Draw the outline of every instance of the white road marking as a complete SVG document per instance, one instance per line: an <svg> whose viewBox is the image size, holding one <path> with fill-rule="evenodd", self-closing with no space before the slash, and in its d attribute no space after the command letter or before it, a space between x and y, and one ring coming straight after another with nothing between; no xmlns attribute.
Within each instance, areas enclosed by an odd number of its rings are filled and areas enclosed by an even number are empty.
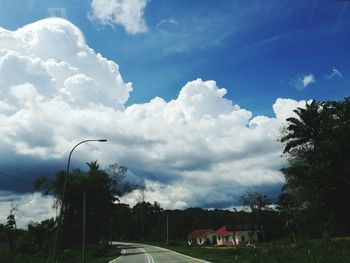
<svg viewBox="0 0 350 263"><path fill-rule="evenodd" d="M211 263L211 262L203 260L189 256L176 252L172 250L167 249L155 246L148 245L149 247L153 247L158 249L162 249L166 251L169 251L181 256L186 257L190 259L204 263Z"/></svg>
<svg viewBox="0 0 350 263"><path fill-rule="evenodd" d="M121 251L121 255L117 258L113 260L108 262L109 263L116 263L119 259L125 255L125 251L123 248Z"/></svg>
<svg viewBox="0 0 350 263"><path fill-rule="evenodd" d="M153 258L145 249L141 248L140 249L144 254L146 257L148 261L148 263L155 263L154 259Z"/></svg>
<svg viewBox="0 0 350 263"><path fill-rule="evenodd" d="M179 263L179 260L166 260L164 261L157 261L157 263ZM194 262L192 259L190 260L181 260L182 263L185 262Z"/></svg>
<svg viewBox="0 0 350 263"><path fill-rule="evenodd" d="M158 247L156 246L146 245L148 247L152 247L157 249L158 250L164 251L171 252L178 255L185 257L192 260L186 261L183 262L190 262L193 260L197 262L207 263L211 263L211 262L203 260L189 256L176 252L175 251L164 248ZM143 252L147 259L147 263L155 263L154 259L145 249L141 248L138 248L142 251L140 252ZM117 263L118 259L119 259L125 254L125 250L124 249L121 251L122 255L121 256L113 260L108 262L109 263ZM137 243L124 243L122 244L133 245L143 245L143 247L146 244ZM112 244L117 244L120 242L112 242ZM171 261L164 261L165 262L173 262ZM163 261L160 261L160 262L164 262Z"/></svg>

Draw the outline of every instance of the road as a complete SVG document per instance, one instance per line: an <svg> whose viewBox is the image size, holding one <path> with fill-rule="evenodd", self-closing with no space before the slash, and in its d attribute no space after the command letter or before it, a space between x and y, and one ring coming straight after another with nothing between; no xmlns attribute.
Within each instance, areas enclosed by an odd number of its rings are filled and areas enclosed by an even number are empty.
<svg viewBox="0 0 350 263"><path fill-rule="evenodd" d="M164 248L135 243L129 243L113 242L113 245L116 245L122 249L122 255L116 259L109 262L110 263L210 263L203 260L192 258Z"/></svg>

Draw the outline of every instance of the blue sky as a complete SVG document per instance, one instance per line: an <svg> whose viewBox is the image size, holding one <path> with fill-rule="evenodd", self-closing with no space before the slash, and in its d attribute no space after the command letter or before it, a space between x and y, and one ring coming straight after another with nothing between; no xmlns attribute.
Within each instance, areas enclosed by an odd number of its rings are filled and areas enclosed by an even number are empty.
<svg viewBox="0 0 350 263"><path fill-rule="evenodd" d="M81 167L88 161L98 159L103 168L114 161L129 167L129 178L145 185L147 201L159 201L164 208L182 208L193 206L212 208L226 208L238 204L239 196L246 191L262 191L274 198L279 194L284 179L279 170L286 164L281 155L282 146L276 141L286 118L291 116L293 109L305 105L305 100L339 100L349 95L350 73L350 1L295 0L291 1L209 1L181 0L175 1L145 0L119 1L114 0L40 1L33 0L21 1L1 0L0 5L0 121L4 124L0 128L0 172L31 180L39 175L52 174L59 169L64 168L69 151L79 140L104 137L110 141L105 145L85 145L75 151L72 168ZM49 203L38 194L22 196L23 192L32 191L26 186L7 177L0 177L0 200L9 200L15 196L20 200L35 200L34 204ZM24 218L39 219L49 215L41 209L40 213L25 214ZM131 204L139 197L136 191L123 200ZM0 212L7 209L4 202L0 202ZM57 15L64 19L46 19ZM32 206L25 211L36 211Z"/></svg>
<svg viewBox="0 0 350 263"><path fill-rule="evenodd" d="M167 100L176 98L179 90L187 81L198 78L215 79L219 85L228 89L227 97L242 106L248 108L257 114L272 114L271 104L279 97L299 99L310 99L327 100L343 98L349 94L349 72L350 64L348 54L350 34L350 9L348 1L248 1L164 1L150 0L144 10L144 20L148 28L148 32L130 35L119 25L108 26L93 22L87 17L90 12L90 1L31 1L1 1L1 9L0 26L13 30L31 22L44 18L53 14L55 8L62 8L63 12L57 11L82 30L89 46L120 65L120 70L125 80L133 83L134 90L127 104L146 102L157 95ZM317 81L302 90L298 90L289 82L294 78L313 73ZM343 78L328 80L324 77L330 74L334 66L342 73Z"/></svg>

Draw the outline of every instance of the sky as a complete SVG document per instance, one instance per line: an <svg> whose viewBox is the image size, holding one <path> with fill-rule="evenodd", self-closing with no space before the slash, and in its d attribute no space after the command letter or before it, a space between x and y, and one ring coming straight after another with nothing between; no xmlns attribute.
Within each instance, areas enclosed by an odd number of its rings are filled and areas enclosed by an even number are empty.
<svg viewBox="0 0 350 263"><path fill-rule="evenodd" d="M31 182L41 175L53 175L56 171L65 169L69 152L76 143L85 139L108 139L107 143L91 143L82 145L73 153L72 168L84 167L85 162L96 160L104 167L116 162L129 168L127 179L145 186L145 201L157 201L165 208L201 207L206 208L228 208L239 205L239 197L247 191L258 191L276 199L284 182L280 169L287 163L281 156L283 146L277 141L286 119L293 115L293 110L311 100L339 100L349 95L350 53L350 1L296 1L207 1L183 0L175 1L145 0L15 1L1 0L0 8L0 222L5 220L10 208L16 208L18 221L23 225L31 220L37 221L56 214L50 209L53 199L34 192ZM121 199L131 205L139 200L140 193L136 191Z"/></svg>

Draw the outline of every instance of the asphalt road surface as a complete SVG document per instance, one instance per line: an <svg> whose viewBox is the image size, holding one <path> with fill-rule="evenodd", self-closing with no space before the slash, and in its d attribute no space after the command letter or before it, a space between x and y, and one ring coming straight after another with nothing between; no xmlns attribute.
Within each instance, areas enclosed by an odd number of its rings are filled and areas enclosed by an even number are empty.
<svg viewBox="0 0 350 263"><path fill-rule="evenodd" d="M164 248L135 243L127 243L113 242L113 244L119 246L122 250L122 255L119 257L109 262L110 263L210 263L203 260L192 258Z"/></svg>

